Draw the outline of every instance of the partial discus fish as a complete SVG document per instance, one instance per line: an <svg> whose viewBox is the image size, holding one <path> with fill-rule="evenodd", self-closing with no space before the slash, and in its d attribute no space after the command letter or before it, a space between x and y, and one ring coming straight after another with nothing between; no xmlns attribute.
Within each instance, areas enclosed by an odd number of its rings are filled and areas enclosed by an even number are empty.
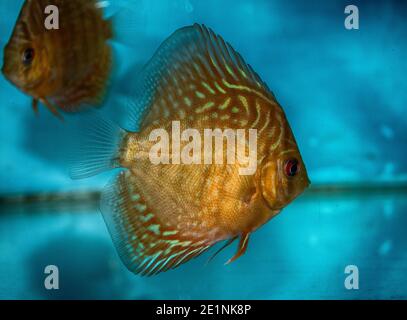
<svg viewBox="0 0 407 320"><path fill-rule="evenodd" d="M111 67L111 47L108 42L112 35L112 28L111 21L104 20L102 10L97 0L26 0L23 6L10 39L4 50L4 62L2 71L6 78L17 87L27 94L33 97L33 110L38 111L38 100L57 116L59 116L58 108L66 113L79 111L86 106L100 104L103 98ZM45 8L50 5L56 6L59 11L59 29L52 29L48 30L45 26L46 14L44 14Z"/></svg>
<svg viewBox="0 0 407 320"><path fill-rule="evenodd" d="M220 241L226 240L225 246L239 239L237 252L228 262L235 260L245 252L251 234L278 213L307 188L310 182L295 139L282 109L267 86L237 52L219 36L205 26L196 24L178 30L163 43L143 71L136 94L138 98L129 116L130 131L123 130L110 122L99 118L78 154L79 162L72 170L72 178L88 177L110 168L124 168L103 192L101 210L120 256L128 269L137 274L152 275L178 266L199 255ZM200 132L204 129L257 129L257 169L253 175L239 175L242 163L206 164L152 164L148 155L152 145L149 136L153 129L163 129L170 133L173 121L179 121L182 129L193 128Z"/></svg>

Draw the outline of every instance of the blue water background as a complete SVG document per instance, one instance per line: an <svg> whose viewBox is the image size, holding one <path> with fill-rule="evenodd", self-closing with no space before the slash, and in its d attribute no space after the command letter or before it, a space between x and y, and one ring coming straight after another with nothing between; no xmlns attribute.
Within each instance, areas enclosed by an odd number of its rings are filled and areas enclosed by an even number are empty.
<svg viewBox="0 0 407 320"><path fill-rule="evenodd" d="M117 18L117 39L114 44L116 64L115 74L104 110L114 110L116 101L111 97L126 94L136 81L138 73L164 39L178 28L195 22L204 23L223 36L252 66L268 84L285 110L301 151L313 184L354 185L398 184L407 182L407 116L407 44L407 5L401 1L352 1L360 10L360 30L345 30L344 23L346 1L207 0L137 1L121 1L113 14ZM407 222L405 193L375 194L356 193L351 195L305 195L286 208L284 212L255 233L245 256L229 266L222 265L234 252L234 247L225 250L216 260L205 266L207 254L173 271L151 278L143 278L130 274L119 261L96 205L86 210L0 206L0 298L127 298L131 299L182 298L249 298L254 299L285 298L387 298L407 298ZM71 117L63 124L42 107L37 118L32 112L30 99L0 76L0 195L10 195L31 193L100 190L106 182L108 174L81 181L72 181L67 174L67 152L74 143L75 130L67 125ZM6 45L23 0L3 0L0 6L0 47ZM43 269L48 263L60 266L61 286L60 291L46 291L43 286ZM360 268L360 290L349 291L344 288L344 267L352 263Z"/></svg>

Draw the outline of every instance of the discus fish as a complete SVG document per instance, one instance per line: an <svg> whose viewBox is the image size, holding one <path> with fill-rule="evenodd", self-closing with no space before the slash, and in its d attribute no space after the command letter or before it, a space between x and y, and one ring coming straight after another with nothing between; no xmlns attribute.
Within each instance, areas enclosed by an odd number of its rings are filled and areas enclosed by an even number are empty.
<svg viewBox="0 0 407 320"><path fill-rule="evenodd" d="M121 259L132 272L143 275L153 275L178 266L199 255L220 241L227 240L226 246L239 238L237 253L227 262L235 260L246 251L250 234L277 214L307 188L310 182L295 139L282 109L267 86L237 52L219 36L205 26L196 24L178 30L164 42L143 70L136 94L138 98L129 115L131 127L129 132L106 120L99 119L79 151L79 161L71 170L71 178L85 178L111 168L123 168L102 194L101 210ZM186 139L177 147L171 146L169 155L163 147L161 155L171 161L154 164L151 159L151 152L154 142L150 137L157 129L169 132L173 129L174 121L179 123L181 129L193 128L195 133L201 133L208 129L257 129L257 170L252 174L241 175L239 170L245 163L181 163L173 151L187 146L190 141ZM223 149L222 154L228 153Z"/></svg>
<svg viewBox="0 0 407 320"><path fill-rule="evenodd" d="M26 0L23 6L9 41L4 50L4 61L2 72L8 80L25 93L33 97L33 111L38 112L38 101L44 104L54 115L59 116L58 108L65 112L78 112L85 106L100 104L103 98L111 67L111 47L107 41L112 37L112 31L111 20L103 20L103 13L96 0ZM58 29L47 29L45 25L46 17L45 10L50 4L58 9L59 22Z"/></svg>

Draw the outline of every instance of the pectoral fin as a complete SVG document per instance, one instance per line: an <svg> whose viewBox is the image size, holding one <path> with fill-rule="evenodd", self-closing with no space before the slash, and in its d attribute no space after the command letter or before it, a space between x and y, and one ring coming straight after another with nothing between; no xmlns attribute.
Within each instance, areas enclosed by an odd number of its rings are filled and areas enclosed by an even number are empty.
<svg viewBox="0 0 407 320"><path fill-rule="evenodd" d="M238 249L235 255L224 264L228 264L234 261L244 254L247 248L248 241L249 239L250 233L243 233L240 238L239 244L238 245Z"/></svg>
<svg viewBox="0 0 407 320"><path fill-rule="evenodd" d="M230 239L219 249L208 259L207 263L208 263L214 259L220 252L233 243L238 237L237 235L236 237L234 237Z"/></svg>
<svg viewBox="0 0 407 320"><path fill-rule="evenodd" d="M46 99L42 99L39 101L45 105L52 114L60 120L62 121L64 120L62 115L61 115L56 107L50 102Z"/></svg>
<svg viewBox="0 0 407 320"><path fill-rule="evenodd" d="M38 115L38 99L33 99L32 102L32 107L35 114Z"/></svg>

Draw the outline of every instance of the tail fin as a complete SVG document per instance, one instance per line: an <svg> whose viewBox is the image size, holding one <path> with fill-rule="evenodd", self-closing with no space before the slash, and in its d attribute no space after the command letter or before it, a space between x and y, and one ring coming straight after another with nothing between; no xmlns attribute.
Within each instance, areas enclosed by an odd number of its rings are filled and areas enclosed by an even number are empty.
<svg viewBox="0 0 407 320"><path fill-rule="evenodd" d="M142 5L136 1L130 4L128 0L116 0L114 1L100 1L97 6L103 10L108 32L107 34L107 39L111 39L115 42L125 45L131 48L139 47L135 42L134 37L143 32L143 27L145 24Z"/></svg>
<svg viewBox="0 0 407 320"><path fill-rule="evenodd" d="M72 179L80 179L90 177L107 170L121 167L119 162L120 156L119 151L125 135L126 131L120 128L119 126L108 120L103 119L99 116L93 116L89 119L91 121L77 138L78 145L76 149L73 153L70 160L70 175Z"/></svg>

